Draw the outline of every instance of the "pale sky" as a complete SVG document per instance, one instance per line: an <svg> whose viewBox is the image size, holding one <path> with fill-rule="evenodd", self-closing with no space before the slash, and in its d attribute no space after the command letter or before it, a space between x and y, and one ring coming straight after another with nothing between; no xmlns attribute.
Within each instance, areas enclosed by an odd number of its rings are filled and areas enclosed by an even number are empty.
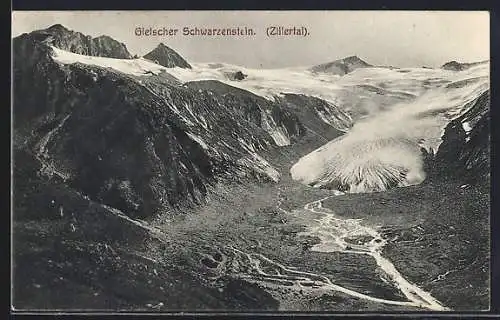
<svg viewBox="0 0 500 320"><path fill-rule="evenodd" d="M297 66L308 66L331 61L355 54L373 65L389 65L401 67L422 66L437 67L448 61L472 62L489 59L489 13L485 11L38 11L13 11L12 33L14 37L23 33L46 28L56 23L91 36L108 35L125 44L132 54L144 55L162 42L178 52L189 62L224 62L249 67L275 68ZM252 37L193 37L181 35L183 27L213 28L239 27L252 27L257 34ZM266 37L266 28L271 26L305 26L310 34L306 37ZM180 29L176 36L135 36L135 27Z"/></svg>

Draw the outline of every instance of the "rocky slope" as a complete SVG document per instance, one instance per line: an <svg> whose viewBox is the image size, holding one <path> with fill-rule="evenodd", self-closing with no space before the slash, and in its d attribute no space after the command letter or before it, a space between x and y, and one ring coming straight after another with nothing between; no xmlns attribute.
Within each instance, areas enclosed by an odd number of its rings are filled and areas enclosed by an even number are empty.
<svg viewBox="0 0 500 320"><path fill-rule="evenodd" d="M78 32L72 31L59 24L56 24L46 29L35 31L29 34L24 34L20 37L26 37L36 41L45 43L67 51L84 55L115 58L124 59L129 59L132 57L124 44L117 41L108 36L103 35L95 38Z"/></svg>
<svg viewBox="0 0 500 320"><path fill-rule="evenodd" d="M221 178L277 181L280 175L258 152L288 144L304 132L296 116L276 105L243 91L237 94L222 94L199 87L181 85L167 73L139 76L127 74L111 69L83 63L61 63L53 59L53 49L45 43L36 40L33 35L23 36L14 39L15 124L16 148L28 152L41 163L40 173L60 179L92 199L121 210L132 216L149 216L171 207L177 207L181 202L198 203L203 200L211 184Z"/></svg>
<svg viewBox="0 0 500 320"><path fill-rule="evenodd" d="M204 81L196 81L185 83L187 87L200 90L206 90L224 98L229 108L231 108L231 113L242 114L245 120L250 123L254 123L265 130L273 139L276 145L281 146L289 145L299 139L306 129L304 127L298 116L285 107L244 90L213 80L208 80Z"/></svg>
<svg viewBox="0 0 500 320"><path fill-rule="evenodd" d="M334 139L348 131L353 126L353 121L348 113L341 108L333 104L319 98L305 95L298 94L286 93L280 100L284 107L296 114L306 130L310 132L322 141L327 142Z"/></svg>
<svg viewBox="0 0 500 320"><path fill-rule="evenodd" d="M162 43L160 43L157 47L143 57L163 66L169 68L177 67L184 68L191 68L191 65L175 51Z"/></svg>
<svg viewBox="0 0 500 320"><path fill-rule="evenodd" d="M449 123L446 127L442 139L443 141L435 155L429 169L432 175L441 179L459 179L464 182L489 186L490 176L490 95L488 90L471 102L463 114Z"/></svg>

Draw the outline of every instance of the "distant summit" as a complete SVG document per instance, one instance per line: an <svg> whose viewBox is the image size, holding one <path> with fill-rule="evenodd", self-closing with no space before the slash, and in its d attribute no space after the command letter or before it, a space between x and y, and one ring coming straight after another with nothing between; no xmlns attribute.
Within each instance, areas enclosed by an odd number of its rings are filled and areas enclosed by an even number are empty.
<svg viewBox="0 0 500 320"><path fill-rule="evenodd" d="M132 57L124 44L115 40L108 36L100 36L95 38L81 33L72 31L60 24L55 24L46 29L34 31L29 34L24 35L28 37L30 36L37 40L64 50L83 55L105 57L124 59L129 59Z"/></svg>
<svg viewBox="0 0 500 320"><path fill-rule="evenodd" d="M143 57L147 59L157 63L165 67L170 68L178 67L192 69L191 65L175 51L162 43L160 43L156 48Z"/></svg>
<svg viewBox="0 0 500 320"><path fill-rule="evenodd" d="M349 57L318 65L315 66L310 69L313 72L322 73L326 73L340 75L344 75L353 71L359 68L371 67L373 66L356 56L349 56Z"/></svg>
<svg viewBox="0 0 500 320"><path fill-rule="evenodd" d="M59 24L55 24L50 27L46 29L48 30L59 31L71 31L63 26L64 25Z"/></svg>
<svg viewBox="0 0 500 320"><path fill-rule="evenodd" d="M452 61L448 62L441 66L441 69L448 70L456 71L460 71L465 70L469 68L477 65L482 64L489 62L489 60L487 60L483 61L470 63L461 63L456 61Z"/></svg>

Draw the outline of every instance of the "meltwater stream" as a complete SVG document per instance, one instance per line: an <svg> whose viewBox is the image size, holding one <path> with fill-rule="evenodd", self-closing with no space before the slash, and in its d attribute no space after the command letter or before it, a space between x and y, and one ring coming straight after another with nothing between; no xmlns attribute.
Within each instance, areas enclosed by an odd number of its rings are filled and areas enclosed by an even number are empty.
<svg viewBox="0 0 500 320"><path fill-rule="evenodd" d="M330 196L325 198L308 203L304 207L289 214L299 214L303 210L322 216L300 234L320 238L320 243L313 246L310 250L320 252L336 252L365 255L371 256L389 281L403 294L406 300L395 300L376 297L335 284L335 279L319 274L299 270L294 267L283 265L259 253L247 253L232 247L228 248L238 257L239 264L248 266L252 271L248 274L239 274L240 277L251 281L270 282L280 286L296 287L298 289L305 289L340 292L355 298L389 305L413 307L437 311L451 310L444 306L427 292L405 279L403 275L397 270L390 260L382 255L382 250L387 242L378 231L362 224L362 219L346 219L336 216L332 210L322 207L322 202L334 196ZM372 239L361 244L352 244L347 240L353 238Z"/></svg>
<svg viewBox="0 0 500 320"><path fill-rule="evenodd" d="M322 202L327 199L334 196L330 196L325 198L308 203L304 206L304 210L323 215L320 219L316 220L318 224L307 228L302 234L318 237L322 242L312 247L311 250L321 252L338 252L369 255L374 258L379 268L387 275L390 280L404 295L413 306L440 311L449 310L427 292L405 279L403 275L397 270L390 260L382 255L382 250L387 242L378 231L367 226L361 224L362 219L345 219L337 217L332 210L322 207ZM362 244L353 244L346 242L346 239L354 237L361 237L366 236L371 237L371 240ZM391 300L376 299L381 302L391 304L395 302Z"/></svg>

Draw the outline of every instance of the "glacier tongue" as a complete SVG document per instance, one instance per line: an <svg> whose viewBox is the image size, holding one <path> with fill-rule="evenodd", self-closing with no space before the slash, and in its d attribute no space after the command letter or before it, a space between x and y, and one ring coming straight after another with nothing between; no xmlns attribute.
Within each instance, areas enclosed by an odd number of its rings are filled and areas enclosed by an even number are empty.
<svg viewBox="0 0 500 320"><path fill-rule="evenodd" d="M300 159L290 170L293 179L317 187L325 187L336 190L353 193L382 191L391 188L421 183L426 178L423 169L423 164L419 156L419 149L406 141L399 141L391 139L381 140L358 140L347 137L332 141L321 148L316 150Z"/></svg>
<svg viewBox="0 0 500 320"><path fill-rule="evenodd" d="M300 159L289 169L293 179L315 187L323 187L352 193L384 191L390 188L418 184L424 181L426 175L423 169L422 148L436 151L439 147L444 128L449 122L464 113L471 103L489 88L488 68L481 66L473 70L469 70L464 79L464 74L450 76L446 85L431 89L412 101L395 104L388 109L377 114L359 121L343 136L328 143ZM468 77L475 81L467 81Z"/></svg>

